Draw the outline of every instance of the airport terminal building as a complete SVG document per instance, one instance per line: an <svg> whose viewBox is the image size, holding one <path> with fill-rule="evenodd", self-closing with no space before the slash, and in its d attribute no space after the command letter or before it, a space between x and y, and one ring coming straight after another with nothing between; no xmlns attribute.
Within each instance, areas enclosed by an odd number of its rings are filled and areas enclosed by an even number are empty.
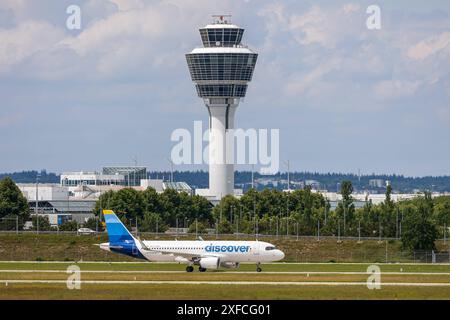
<svg viewBox="0 0 450 320"><path fill-rule="evenodd" d="M73 219L79 223L84 223L90 218L94 217L93 210L97 201L102 194L108 191L116 191L126 188L132 188L138 190L144 190L149 187L153 188L159 193L163 192L167 189L173 189L179 192L184 192L193 195L194 191L186 182L179 182L165 181L162 179L148 179L147 168L140 166L121 167L118 166L103 167L101 172L92 171L66 172L61 174L59 184L23 183L16 184L28 201L31 215L38 214L47 216L51 225L60 225Z"/></svg>

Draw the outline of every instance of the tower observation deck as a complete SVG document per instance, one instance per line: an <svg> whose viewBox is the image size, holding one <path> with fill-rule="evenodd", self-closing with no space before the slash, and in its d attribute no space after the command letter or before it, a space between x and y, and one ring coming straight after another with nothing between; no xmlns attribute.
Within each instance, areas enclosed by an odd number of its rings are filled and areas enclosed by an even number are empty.
<svg viewBox="0 0 450 320"><path fill-rule="evenodd" d="M186 55L186 59L192 80L195 84L198 96L203 99L209 114L209 194L219 199L234 192L234 163L230 163L227 156L232 154L234 150L229 150L226 140L226 134L230 129L234 129L234 115L240 101L246 94L248 82L251 81L258 55L240 42L245 30L229 22L230 16L213 16L214 22L199 29L202 41L203 47L196 48Z"/></svg>

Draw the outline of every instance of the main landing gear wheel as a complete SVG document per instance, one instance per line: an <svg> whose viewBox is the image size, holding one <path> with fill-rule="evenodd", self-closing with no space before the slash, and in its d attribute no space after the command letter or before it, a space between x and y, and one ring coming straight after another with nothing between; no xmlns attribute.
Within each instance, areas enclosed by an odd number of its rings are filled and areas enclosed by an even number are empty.
<svg viewBox="0 0 450 320"><path fill-rule="evenodd" d="M199 272L205 272L206 270L206 268L199 267Z"/></svg>
<svg viewBox="0 0 450 320"><path fill-rule="evenodd" d="M187 272L193 272L194 269L193 266L187 266L186 269Z"/></svg>

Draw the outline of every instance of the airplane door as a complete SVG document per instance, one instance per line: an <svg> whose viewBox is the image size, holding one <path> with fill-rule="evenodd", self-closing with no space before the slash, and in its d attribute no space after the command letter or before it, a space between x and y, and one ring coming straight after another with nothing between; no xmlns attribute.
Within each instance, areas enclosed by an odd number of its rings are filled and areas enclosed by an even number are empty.
<svg viewBox="0 0 450 320"><path fill-rule="evenodd" d="M252 246L252 253L254 256L258 256L260 254L259 251L259 245L257 244L253 245Z"/></svg>

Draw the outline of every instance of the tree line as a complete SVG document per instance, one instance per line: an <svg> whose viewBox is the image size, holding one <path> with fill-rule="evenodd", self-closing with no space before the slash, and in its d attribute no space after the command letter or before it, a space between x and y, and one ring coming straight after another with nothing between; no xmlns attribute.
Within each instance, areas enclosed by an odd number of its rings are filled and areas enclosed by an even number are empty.
<svg viewBox="0 0 450 320"><path fill-rule="evenodd" d="M95 229L99 227L98 223L102 209L113 209L129 228L137 225L140 232L164 232L170 227L188 228L192 232L204 232L208 228L220 233L270 234L312 236L362 237L395 238L401 239L405 248L414 249L434 249L435 240L448 235L450 224L450 195L432 198L430 193L426 192L414 199L395 202L391 200L392 186L387 187L383 203L375 205L368 199L362 208L356 208L352 197L353 187L351 181L342 181L340 189L342 199L333 210L330 202L320 194L308 188L286 192L273 189L258 191L251 189L239 198L230 195L224 197L214 208L206 198L169 189L159 194L152 187L142 191L126 188L116 191L109 191L102 194L97 202L93 211L97 218L87 222L85 226ZM0 181L0 218L20 218L21 224L29 219L29 208L26 200L13 181L7 177ZM76 229L74 222L69 222L59 228L71 230ZM51 228L44 218L39 221L41 229Z"/></svg>
<svg viewBox="0 0 450 320"><path fill-rule="evenodd" d="M395 187L396 191L404 193L412 193L416 190L428 190L432 192L450 192L450 176L438 176L408 177L401 175L371 174L361 175L346 173L329 173L307 172L290 172L290 177L291 181L299 181L314 180L319 182L321 190L337 191L342 181L350 181L355 188L360 191L371 189L375 189L379 191L385 190L385 186L381 187L370 187L368 182L372 179L380 179L384 181L389 180ZM9 176L17 183L34 183L38 175L40 183L60 183L60 175L42 170L40 172L36 171L27 171L8 173L0 173L0 179ZM173 176L175 181L184 181L194 188L208 188L208 171L198 170L200 171L174 171ZM235 171L235 184L248 189L251 183L252 171ZM262 178L266 178L274 180L287 179L287 172L280 172L275 175L262 175L258 172L253 172L254 179ZM148 177L154 179L162 179L169 180L171 173L170 171L153 171L148 173ZM287 188L286 184L278 183L278 186L273 188ZM261 191L266 187L261 185L257 187Z"/></svg>

